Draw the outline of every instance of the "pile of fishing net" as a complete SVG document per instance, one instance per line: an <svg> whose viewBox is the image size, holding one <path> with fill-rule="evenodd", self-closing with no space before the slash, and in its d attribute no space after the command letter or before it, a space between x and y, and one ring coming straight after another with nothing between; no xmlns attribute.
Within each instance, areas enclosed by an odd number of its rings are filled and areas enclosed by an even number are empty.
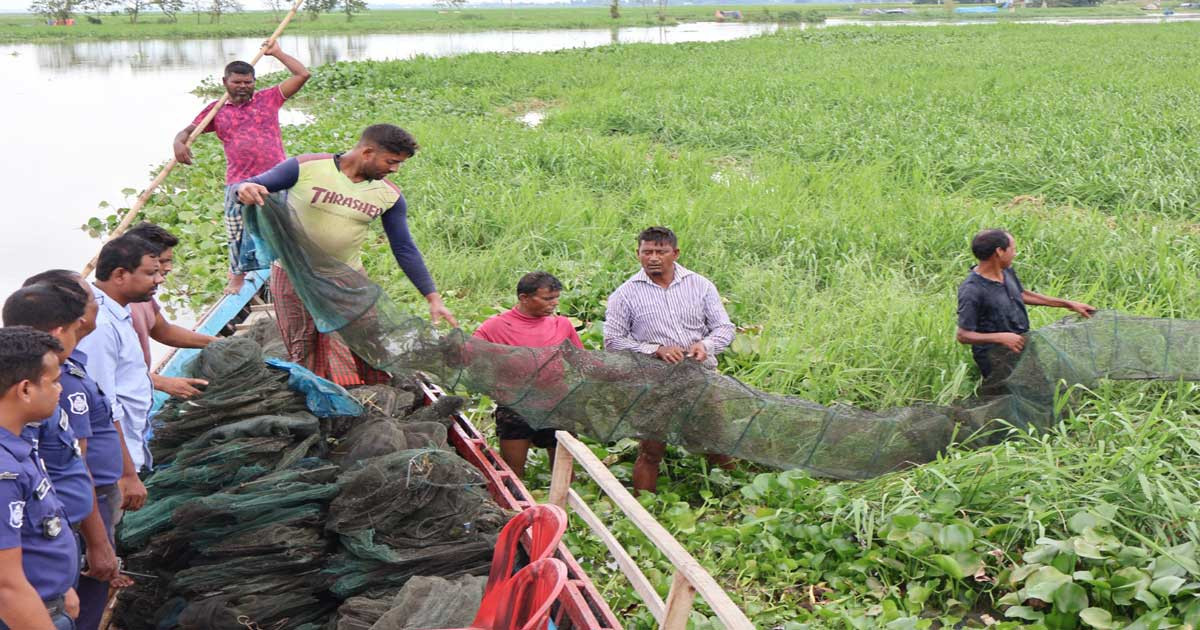
<svg viewBox="0 0 1200 630"><path fill-rule="evenodd" d="M271 195L264 206L245 208L247 226L264 260L278 259L321 332L337 332L354 352L374 366L390 372L414 369L437 375L445 387L462 386L519 412L535 429L558 428L606 441L629 437L661 440L696 452L721 453L781 468L804 468L821 475L842 478L866 478L932 459L952 442L989 442L1011 428L1044 428L1056 421L1055 393L1073 385L1093 386L1099 379L1154 380L1200 380L1200 321L1142 318L1104 311L1087 320L1069 318L1030 333L1020 356L997 350L998 376L983 389L989 395L948 406L922 405L874 411L840 405L825 406L801 399L761 392L688 361L671 366L646 355L581 351L570 346L532 349L498 345L465 335L460 329L441 337L424 318L400 312L379 287L362 274L324 253L309 239L294 212L279 195Z"/></svg>
<svg viewBox="0 0 1200 630"><path fill-rule="evenodd" d="M509 516L488 496L482 474L447 447L447 427L463 400L447 396L431 406L421 406L420 387L409 379L350 390L358 416L314 416L309 394L288 387L298 374L267 366L258 343L248 337L216 341L203 351L192 369L210 382L203 395L187 401L172 399L156 417L156 437L150 442L157 468L146 480L150 498L144 509L126 514L117 534L130 571L144 576L121 594L114 621L123 630L284 628L300 630L351 628L364 619L439 617L426 627L451 627L464 607L473 614L480 599L463 576L486 576L496 535ZM433 578L460 581L440 590L422 589ZM400 590L414 577L420 577L405 594ZM380 630L402 629L402 625L378 625Z"/></svg>

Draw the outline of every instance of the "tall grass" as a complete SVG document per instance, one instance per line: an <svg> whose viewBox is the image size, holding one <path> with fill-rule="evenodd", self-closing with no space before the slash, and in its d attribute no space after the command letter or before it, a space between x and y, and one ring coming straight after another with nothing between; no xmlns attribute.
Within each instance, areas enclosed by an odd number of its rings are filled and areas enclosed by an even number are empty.
<svg viewBox="0 0 1200 630"><path fill-rule="evenodd" d="M1191 52L1200 27L1181 25L1072 28L1001 26L984 29L866 29L790 33L725 44L617 47L536 55L475 55L450 59L335 65L318 69L303 95L317 122L284 132L289 154L349 148L364 125L387 120L411 129L425 148L395 177L407 194L413 231L447 300L468 328L511 303L516 277L538 267L553 272L566 283L562 311L592 325L585 339L594 345L606 295L636 269L633 236L648 224L668 224L681 235L681 263L714 279L741 334L722 369L757 387L816 400L879 407L923 401L947 402L969 394L976 382L967 351L953 341L956 286L972 263L966 243L980 227L1006 226L1018 239L1018 269L1028 288L1142 315L1200 318L1197 150L1199 63ZM1072 517L1092 509L1112 515L1111 534L1155 552L1197 537L1191 507L1200 499L1194 476L1197 391L1193 387L1126 384L1077 395L1063 428L979 451L955 452L928 466L857 485L821 483L798 474L706 471L697 460L672 460L654 509L764 626L799 620L821 625L927 624L918 615L982 623L982 614L1001 616L1000 596L1019 587L1006 577L1040 535L1067 537ZM203 165L171 176L176 195L157 197L151 215L189 234L178 255L188 266L181 279L201 301L220 288L219 192L221 165L215 144L206 139L196 151ZM983 573L963 580L932 564L915 526L956 533L967 527ZM420 300L396 269L381 234L369 245L368 270L416 309ZM576 539L616 606L632 605L627 586L607 570L594 541ZM665 589L670 569L626 524L616 526ZM528 130L514 118L528 108L547 111L545 126ZM631 447L598 447L627 476ZM1061 317L1062 311L1033 308L1035 327ZM634 609L629 625L645 628L649 616Z"/></svg>

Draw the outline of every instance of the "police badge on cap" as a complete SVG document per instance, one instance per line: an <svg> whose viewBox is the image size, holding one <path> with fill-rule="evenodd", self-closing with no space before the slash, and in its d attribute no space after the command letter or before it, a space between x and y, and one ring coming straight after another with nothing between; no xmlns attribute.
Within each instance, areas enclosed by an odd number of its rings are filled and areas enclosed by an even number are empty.
<svg viewBox="0 0 1200 630"><path fill-rule="evenodd" d="M89 407L86 394L82 392L71 393L67 398L70 403L70 412L77 415L85 414L89 411Z"/></svg>

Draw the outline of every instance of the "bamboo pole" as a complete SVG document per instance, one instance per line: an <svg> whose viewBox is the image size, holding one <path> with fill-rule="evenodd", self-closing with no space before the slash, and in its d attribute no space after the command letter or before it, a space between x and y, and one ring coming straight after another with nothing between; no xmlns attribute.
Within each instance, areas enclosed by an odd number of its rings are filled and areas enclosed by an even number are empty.
<svg viewBox="0 0 1200 630"><path fill-rule="evenodd" d="M118 237L127 230L151 196L179 162L172 157L124 215L121 221L109 236L109 240ZM299 10L305 0L295 0L290 10L263 45L250 63L252 67L259 62L268 48L275 42ZM228 91L219 98L214 106L192 132L184 143L189 147L198 138L228 100ZM85 279L93 272L98 259L98 253L84 267L81 274Z"/></svg>

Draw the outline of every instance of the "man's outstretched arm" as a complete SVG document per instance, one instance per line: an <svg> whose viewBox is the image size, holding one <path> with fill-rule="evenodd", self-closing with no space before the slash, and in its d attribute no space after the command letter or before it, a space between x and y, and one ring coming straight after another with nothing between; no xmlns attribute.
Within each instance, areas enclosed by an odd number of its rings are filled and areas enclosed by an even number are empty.
<svg viewBox="0 0 1200 630"><path fill-rule="evenodd" d="M1062 308L1070 310L1085 318L1089 318L1098 309L1085 303L1046 296L1025 289L1022 294L1022 300L1028 305L1035 305Z"/></svg>
<svg viewBox="0 0 1200 630"><path fill-rule="evenodd" d="M158 342L171 347L180 348L201 348L218 339L217 337L196 332L181 326L170 323L166 320L161 311L157 311L155 322L149 332L151 337Z"/></svg>
<svg viewBox="0 0 1200 630"><path fill-rule="evenodd" d="M408 278L426 299L430 308L431 321L435 324L443 318L454 327L458 326L453 314L446 308L423 259L422 255L412 238L406 219L407 208L405 199L402 195L394 205L382 214L381 221L395 259Z"/></svg>

